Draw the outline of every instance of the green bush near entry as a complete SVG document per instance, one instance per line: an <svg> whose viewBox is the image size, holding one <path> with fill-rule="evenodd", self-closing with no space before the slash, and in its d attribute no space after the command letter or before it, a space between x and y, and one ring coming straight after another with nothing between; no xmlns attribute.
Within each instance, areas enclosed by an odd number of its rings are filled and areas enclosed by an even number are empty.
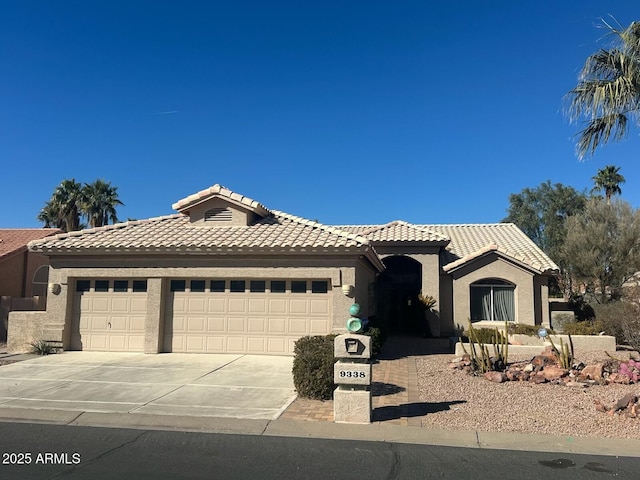
<svg viewBox="0 0 640 480"><path fill-rule="evenodd" d="M381 328L371 327L363 334L371 337L371 358L377 358L378 355L381 349L385 339Z"/></svg>
<svg viewBox="0 0 640 480"><path fill-rule="evenodd" d="M333 381L334 373L334 340L336 336L332 334L324 336L306 336L296 340L294 348L293 375L294 385L300 397L318 400L326 400L331 399L335 388Z"/></svg>

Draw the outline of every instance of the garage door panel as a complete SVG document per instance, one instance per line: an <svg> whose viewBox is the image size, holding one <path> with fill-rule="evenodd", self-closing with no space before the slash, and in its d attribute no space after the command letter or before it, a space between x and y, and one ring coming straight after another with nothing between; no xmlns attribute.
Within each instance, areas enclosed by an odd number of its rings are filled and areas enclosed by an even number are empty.
<svg viewBox="0 0 640 480"><path fill-rule="evenodd" d="M130 310L129 308L130 304L129 299L120 297L112 297L111 300L111 305L109 311L114 312L129 312Z"/></svg>
<svg viewBox="0 0 640 480"><path fill-rule="evenodd" d="M206 312L206 298L200 296L196 297L188 298L188 311L191 313L198 312L202 312L202 313Z"/></svg>
<svg viewBox="0 0 640 480"><path fill-rule="evenodd" d="M307 314L308 312L308 304L307 300L295 300L291 299L289 303L290 309L291 310L289 310L291 314Z"/></svg>
<svg viewBox="0 0 640 480"><path fill-rule="evenodd" d="M102 334L96 334L89 336L82 341L82 345L84 350L107 350L108 344L108 340L106 335Z"/></svg>
<svg viewBox="0 0 640 480"><path fill-rule="evenodd" d="M204 337L200 336L187 336L186 339L186 348L191 351L200 352L204 352L205 348L204 347Z"/></svg>
<svg viewBox="0 0 640 480"><path fill-rule="evenodd" d="M271 337L266 339L267 340L266 353L277 355L281 355L289 353L287 350L287 346L288 340L283 337L275 338Z"/></svg>
<svg viewBox="0 0 640 480"><path fill-rule="evenodd" d="M265 349L265 337L247 337L247 353L264 353Z"/></svg>
<svg viewBox="0 0 640 480"><path fill-rule="evenodd" d="M130 312L140 314L146 314L147 306L147 302L146 297L142 296L130 298Z"/></svg>
<svg viewBox="0 0 640 480"><path fill-rule="evenodd" d="M223 298L208 298L208 312L213 313L226 313L226 300Z"/></svg>
<svg viewBox="0 0 640 480"><path fill-rule="evenodd" d="M267 319L263 317L258 318L256 317L252 317L247 319L247 333L266 333L266 329Z"/></svg>
<svg viewBox="0 0 640 480"><path fill-rule="evenodd" d="M224 337L222 336L207 336L206 339L207 352L215 353L216 352L220 352L224 351L225 346Z"/></svg>
<svg viewBox="0 0 640 480"><path fill-rule="evenodd" d="M230 298L228 301L228 313L246 313L247 309L247 299L243 298Z"/></svg>
<svg viewBox="0 0 640 480"><path fill-rule="evenodd" d="M144 334L145 331L146 319L145 317L137 316L131 316L129 322L129 332L138 332Z"/></svg>
<svg viewBox="0 0 640 480"><path fill-rule="evenodd" d="M286 328L287 322L285 318L269 318L268 322L269 328L268 333L273 334L283 334L287 332Z"/></svg>
<svg viewBox="0 0 640 480"><path fill-rule="evenodd" d="M207 317L207 331L212 332L224 332L226 328L225 327L225 317Z"/></svg>
<svg viewBox="0 0 640 480"><path fill-rule="evenodd" d="M92 312L110 312L110 302L109 298L105 297L101 298L97 297L99 298L94 298L89 301L90 306L87 306L87 309Z"/></svg>
<svg viewBox="0 0 640 480"><path fill-rule="evenodd" d="M286 299L269 299L269 312L272 313L281 314L285 314L287 311L287 303Z"/></svg>
<svg viewBox="0 0 640 480"><path fill-rule="evenodd" d="M310 327L309 332L310 335L323 335L328 334L330 330L327 319L311 319L309 323Z"/></svg>
<svg viewBox="0 0 640 480"><path fill-rule="evenodd" d="M166 299L165 350L176 352L247 353L282 355L292 354L296 340L302 336L310 334L324 335L330 332L331 299L328 293L308 293L232 292L171 292ZM181 321L185 317L205 317L204 325ZM200 299L205 299L204 306L205 312L201 311Z"/></svg>
<svg viewBox="0 0 640 480"><path fill-rule="evenodd" d="M113 331L114 335L118 332L126 331L128 328L128 317L120 316L111 316L107 326Z"/></svg>
<svg viewBox="0 0 640 480"><path fill-rule="evenodd" d="M227 352L232 353L242 353L246 351L246 337L227 337L226 342L226 346Z"/></svg>
<svg viewBox="0 0 640 480"><path fill-rule="evenodd" d="M107 293L90 291L75 294L74 301L73 323L77 326L72 329L71 348L86 350L111 351L143 351L146 319L146 293L120 292L111 292Z"/></svg>
<svg viewBox="0 0 640 480"><path fill-rule="evenodd" d="M250 298L248 302L248 313L261 313L263 314L267 312L266 307L267 309L267 302L265 298L253 299Z"/></svg>
<svg viewBox="0 0 640 480"><path fill-rule="evenodd" d="M329 312L329 304L328 300L325 299L321 300L310 300L310 313L316 315L327 315Z"/></svg>
<svg viewBox="0 0 640 480"><path fill-rule="evenodd" d="M144 349L144 335L130 335L129 337L129 341L128 350L135 351L143 351Z"/></svg>
<svg viewBox="0 0 640 480"><path fill-rule="evenodd" d="M296 335L305 335L307 332L307 328L308 320L304 319L298 319L292 318L294 319L289 319L289 333Z"/></svg>
<svg viewBox="0 0 640 480"><path fill-rule="evenodd" d="M199 317L189 316L187 319L187 330L194 332L205 332L206 330L205 326L206 322L204 317Z"/></svg>
<svg viewBox="0 0 640 480"><path fill-rule="evenodd" d="M245 323L246 325L246 320L244 317L234 318L232 317L227 319L227 330L230 332L245 332L246 330Z"/></svg>

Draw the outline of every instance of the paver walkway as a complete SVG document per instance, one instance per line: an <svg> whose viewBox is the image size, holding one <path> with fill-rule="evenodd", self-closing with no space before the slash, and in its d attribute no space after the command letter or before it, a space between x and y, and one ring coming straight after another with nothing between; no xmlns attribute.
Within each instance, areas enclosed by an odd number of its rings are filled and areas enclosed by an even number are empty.
<svg viewBox="0 0 640 480"><path fill-rule="evenodd" d="M406 336L390 336L385 343L378 360L373 366L372 402L373 406L372 421L400 425L409 425L420 426L422 418L426 413L422 411L417 384L416 358L422 355L451 352L448 339L428 339ZM333 400L323 401L297 398L280 417L286 419L333 422Z"/></svg>

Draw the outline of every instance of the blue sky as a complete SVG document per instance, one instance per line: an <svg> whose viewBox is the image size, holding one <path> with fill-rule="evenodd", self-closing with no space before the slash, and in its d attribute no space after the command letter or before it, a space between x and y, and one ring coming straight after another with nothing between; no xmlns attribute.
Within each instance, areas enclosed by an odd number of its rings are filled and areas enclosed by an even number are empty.
<svg viewBox="0 0 640 480"><path fill-rule="evenodd" d="M171 204L216 182L276 209L331 224L383 223L397 219L420 223L476 223L500 221L506 214L508 195L549 180L583 189L592 188L591 177L604 165L615 164L626 178L622 198L640 207L640 130L634 129L624 143L607 145L584 163L576 159L573 138L577 130L562 115L562 96L573 87L586 56L607 45L599 20L612 14L624 25L640 18L640 10L629 0L531 1L278 1L42 1L4 0L0 6L0 150L3 180L0 190L0 228L40 226L35 217L58 183L67 177L88 183L100 177L115 184L125 206L118 210L122 220L172 214Z"/></svg>

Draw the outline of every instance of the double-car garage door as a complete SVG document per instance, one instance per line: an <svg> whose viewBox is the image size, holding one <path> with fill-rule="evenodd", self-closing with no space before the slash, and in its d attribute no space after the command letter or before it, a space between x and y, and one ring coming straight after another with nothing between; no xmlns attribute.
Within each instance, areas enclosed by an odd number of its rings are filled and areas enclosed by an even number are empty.
<svg viewBox="0 0 640 480"><path fill-rule="evenodd" d="M188 279L170 279L168 283L167 294L164 300L162 351L193 353L240 353L286 355L292 354L295 340L305 335L323 335L331 332L331 312L329 282L324 280ZM74 306L74 327L72 331L72 348L87 350L126 351L142 351L144 346L144 330L146 314L146 280L115 280L77 280Z"/></svg>

